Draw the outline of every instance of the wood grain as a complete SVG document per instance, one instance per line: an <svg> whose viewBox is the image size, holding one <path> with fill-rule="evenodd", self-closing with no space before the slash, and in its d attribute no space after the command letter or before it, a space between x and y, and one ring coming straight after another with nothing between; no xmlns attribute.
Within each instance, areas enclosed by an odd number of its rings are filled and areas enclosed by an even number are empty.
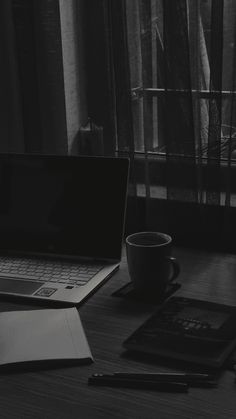
<svg viewBox="0 0 236 419"><path fill-rule="evenodd" d="M124 255L119 271L85 303L79 309L81 318L94 358L94 364L83 366L63 367L38 371L17 372L0 376L0 391L1 419L39 418L98 419L112 418L117 419L156 419L183 418L232 419L236 417L236 388L233 371L223 371L219 379L219 386L214 389L191 388L188 394L174 394L151 391L88 386L87 381L90 375L97 372L132 371L163 371L178 370L183 367L177 363L164 363L159 360L143 359L128 356L122 348L122 342L153 313L156 307L152 304L142 304L128 299L112 296L113 292L129 281L125 257ZM178 280L182 285L177 294L236 305L236 259L235 255L192 250L183 248L175 248L173 254L180 260L181 272ZM32 309L32 305L1 301L0 310Z"/></svg>

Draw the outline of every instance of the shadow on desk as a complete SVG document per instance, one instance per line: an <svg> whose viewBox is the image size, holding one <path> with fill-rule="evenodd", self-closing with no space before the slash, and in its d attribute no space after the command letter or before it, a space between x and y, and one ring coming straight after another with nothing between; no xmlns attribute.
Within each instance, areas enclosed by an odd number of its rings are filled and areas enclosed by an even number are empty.
<svg viewBox="0 0 236 419"><path fill-rule="evenodd" d="M61 370L65 368L69 368L73 369L75 367L82 367L92 363L82 359L80 360L55 360L31 361L20 363L14 363L10 365L4 365L0 366L0 376L6 375L10 375L26 373L31 373L33 372L38 373L46 371Z"/></svg>
<svg viewBox="0 0 236 419"><path fill-rule="evenodd" d="M218 369L211 367L204 366L180 360L175 360L160 356L154 355L137 353L132 351L126 351L122 352L121 357L127 361L131 360L141 364L145 364L152 370L158 367L159 368L181 371L215 374L220 377L223 372L225 371L225 367Z"/></svg>

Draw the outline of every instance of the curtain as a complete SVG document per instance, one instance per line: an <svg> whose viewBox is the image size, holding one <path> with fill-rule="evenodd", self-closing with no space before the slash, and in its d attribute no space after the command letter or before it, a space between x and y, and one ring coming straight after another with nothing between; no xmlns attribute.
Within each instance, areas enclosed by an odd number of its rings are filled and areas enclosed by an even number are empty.
<svg viewBox="0 0 236 419"><path fill-rule="evenodd" d="M0 41L1 77L0 81L1 89L1 112L0 117L1 131L0 152L50 153L63 154L67 153L67 135L65 103L61 34L59 4L58 0L1 0L0 5L0 18L1 32Z"/></svg>
<svg viewBox="0 0 236 419"><path fill-rule="evenodd" d="M114 71L114 65L115 55L119 47L120 39L116 48L112 34L113 18L115 15L116 3L122 3L108 0L90 0L85 2L85 38L86 50L85 55L87 82L87 92L88 114L95 125L103 128L104 154L108 156L114 156L116 147L117 116L116 111ZM120 38L121 31L117 31L115 35L116 39ZM122 71L124 78L127 73ZM119 5L117 11L120 17ZM126 66L127 60L124 63Z"/></svg>
<svg viewBox="0 0 236 419"><path fill-rule="evenodd" d="M112 52L115 78L117 125L117 150L119 154L127 154L131 160L130 208L128 218L129 230L146 229L156 229L168 232L174 236L179 243L192 243L236 251L236 240L234 236L236 226L235 139L236 118L235 109L236 43L236 3L231 0L126 0L118 2L108 2L111 9L110 29L112 34L113 46Z"/></svg>

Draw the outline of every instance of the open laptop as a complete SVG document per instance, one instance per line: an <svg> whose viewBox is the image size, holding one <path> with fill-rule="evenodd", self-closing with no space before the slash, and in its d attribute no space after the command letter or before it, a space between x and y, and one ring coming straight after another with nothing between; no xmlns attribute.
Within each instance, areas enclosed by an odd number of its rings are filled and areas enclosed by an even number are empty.
<svg viewBox="0 0 236 419"><path fill-rule="evenodd" d="M0 294L33 299L48 300L76 305L82 302L99 286L114 273L119 266L121 256L126 206L129 165L129 158L110 157L62 156L18 154L0 154Z"/></svg>

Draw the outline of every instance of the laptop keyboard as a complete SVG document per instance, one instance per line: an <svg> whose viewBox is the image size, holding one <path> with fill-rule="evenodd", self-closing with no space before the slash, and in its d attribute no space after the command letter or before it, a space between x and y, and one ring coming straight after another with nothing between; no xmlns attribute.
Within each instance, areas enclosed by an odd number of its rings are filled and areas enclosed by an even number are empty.
<svg viewBox="0 0 236 419"><path fill-rule="evenodd" d="M21 258L4 257L0 257L0 276L9 278L35 280L41 282L61 283L72 286L82 286L88 283L88 281L102 269L102 265L92 264L90 265L72 262L44 260L45 259Z"/></svg>

